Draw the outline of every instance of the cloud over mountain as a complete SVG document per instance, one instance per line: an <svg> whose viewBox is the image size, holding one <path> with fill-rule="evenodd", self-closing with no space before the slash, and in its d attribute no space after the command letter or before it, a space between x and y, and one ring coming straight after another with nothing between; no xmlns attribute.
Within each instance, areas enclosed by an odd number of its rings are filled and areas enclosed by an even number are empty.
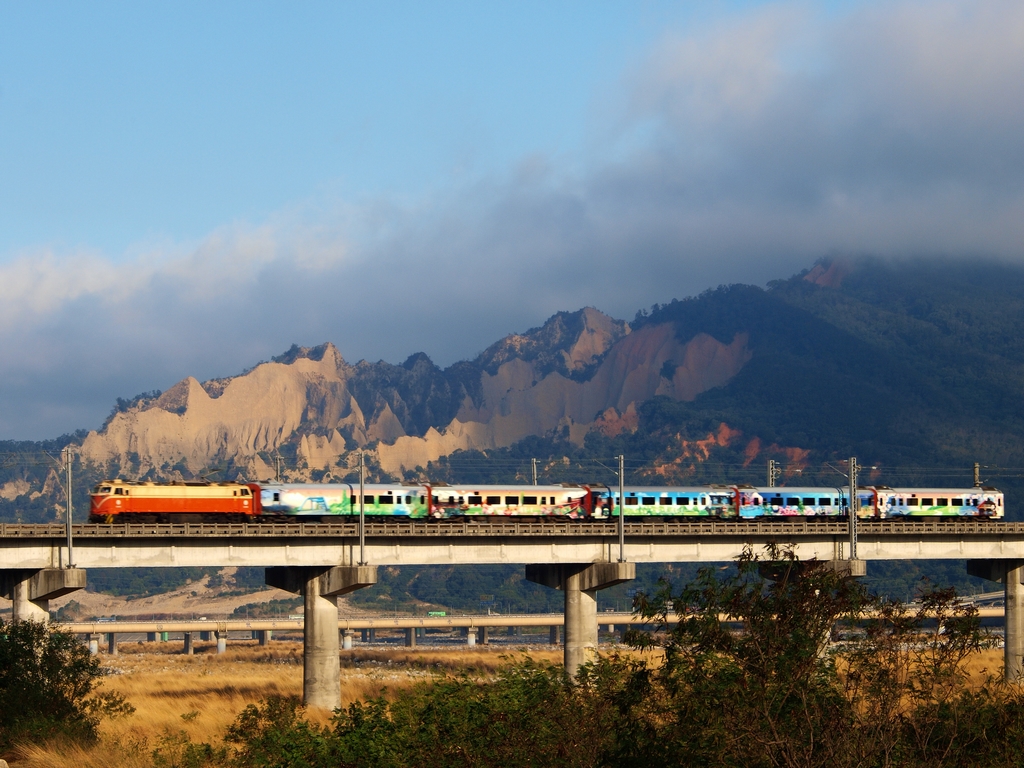
<svg viewBox="0 0 1024 768"><path fill-rule="evenodd" d="M761 283L805 266L825 253L978 255L1020 261L1024 239L1024 7L1012 2L867 3L831 14L789 4L764 6L665 37L596 102L592 141L579 158L529 157L504 176L455 185L413 201L316 198L255 223L228 223L199 242L145 244L124 255L42 247L0 262L0 365L0 436L37 438L99 424L113 397L168 386L188 374L203 379L231 374L296 342L311 345L330 338L348 360L373 355L396 361L422 349L442 364L470 357L498 336L532 326L565 307L593 306L617 316L727 282Z"/></svg>

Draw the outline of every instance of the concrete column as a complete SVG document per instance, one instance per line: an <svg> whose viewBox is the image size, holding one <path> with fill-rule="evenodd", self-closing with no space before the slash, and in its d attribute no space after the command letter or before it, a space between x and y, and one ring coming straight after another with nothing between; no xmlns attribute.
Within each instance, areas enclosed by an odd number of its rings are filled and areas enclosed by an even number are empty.
<svg viewBox="0 0 1024 768"><path fill-rule="evenodd" d="M87 635L89 651L90 655L94 656L98 655L99 651L99 645L98 636L92 634Z"/></svg>
<svg viewBox="0 0 1024 768"><path fill-rule="evenodd" d="M1004 621L1005 631L1004 654L1004 679L1008 682L1018 683L1024 681L1024 589L1021 584L1024 579L1024 560L996 559L994 560L968 560L966 564L967 571L970 575L992 581L1000 581L1004 586Z"/></svg>
<svg viewBox="0 0 1024 768"><path fill-rule="evenodd" d="M575 677L580 667L595 657L597 645L597 591L635 578L635 563L606 563L547 565L526 565L526 580L562 590L565 596L564 631L564 660L565 668L570 677Z"/></svg>
<svg viewBox="0 0 1024 768"><path fill-rule="evenodd" d="M372 643L376 641L375 628L370 628L368 631L368 642Z"/></svg>
<svg viewBox="0 0 1024 768"><path fill-rule="evenodd" d="M345 650L351 650L353 647L354 632L351 630L345 630L343 634L342 643L342 648Z"/></svg>
<svg viewBox="0 0 1024 768"><path fill-rule="evenodd" d="M363 629L360 631L361 641L364 644L368 642L368 629Z"/></svg>
<svg viewBox="0 0 1024 768"><path fill-rule="evenodd" d="M108 633L108 654L114 656L118 655L118 650L116 637L116 633L110 632L112 633Z"/></svg>
<svg viewBox="0 0 1024 768"><path fill-rule="evenodd" d="M477 637L477 629L473 628L467 628L467 647L473 647L476 645Z"/></svg>
<svg viewBox="0 0 1024 768"><path fill-rule="evenodd" d="M1005 620L1004 667L1004 678L1009 682L1019 683L1024 677L1024 586L1021 581L1024 577L1024 564L1020 561L1013 561L1012 566L1008 567L1004 581L1005 599L1004 603Z"/></svg>
<svg viewBox="0 0 1024 768"><path fill-rule="evenodd" d="M417 644L416 642L417 638L416 631L414 628L407 628L405 631L405 646L411 648L415 648Z"/></svg>
<svg viewBox="0 0 1024 768"><path fill-rule="evenodd" d="M217 654L220 655L226 653L226 649L227 631L216 631L215 633L217 641Z"/></svg>
<svg viewBox="0 0 1024 768"><path fill-rule="evenodd" d="M43 568L45 569L16 569L0 571L0 595L13 602L12 621L31 620L46 624L49 620L49 604L50 600L86 587L86 572L82 569L73 568L65 569Z"/></svg>
<svg viewBox="0 0 1024 768"><path fill-rule="evenodd" d="M581 666L595 659L598 639L596 590L584 590L580 588L581 579L579 572L567 576L563 587L565 598L565 649L564 653L565 667L569 674L574 677Z"/></svg>
<svg viewBox="0 0 1024 768"><path fill-rule="evenodd" d="M272 567L266 569L265 580L268 585L304 596L303 703L307 706L332 710L340 706L340 668L337 597L377 583L376 566L337 566L333 567Z"/></svg>
<svg viewBox="0 0 1024 768"><path fill-rule="evenodd" d="M549 643L553 645L558 645L560 642L560 629L558 625L554 625L549 628Z"/></svg>
<svg viewBox="0 0 1024 768"><path fill-rule="evenodd" d="M193 633L189 631L183 633L183 653L190 656L194 655L193 638Z"/></svg>
<svg viewBox="0 0 1024 768"><path fill-rule="evenodd" d="M272 630L256 630L256 638L258 641L260 646L268 646L272 638Z"/></svg>
<svg viewBox="0 0 1024 768"><path fill-rule="evenodd" d="M489 627L480 627L480 643L483 645L489 645Z"/></svg>
<svg viewBox="0 0 1024 768"><path fill-rule="evenodd" d="M303 679L304 703L308 706L332 710L340 706L340 675L337 596L321 594L320 572L312 568L305 585L304 594L304 632Z"/></svg>

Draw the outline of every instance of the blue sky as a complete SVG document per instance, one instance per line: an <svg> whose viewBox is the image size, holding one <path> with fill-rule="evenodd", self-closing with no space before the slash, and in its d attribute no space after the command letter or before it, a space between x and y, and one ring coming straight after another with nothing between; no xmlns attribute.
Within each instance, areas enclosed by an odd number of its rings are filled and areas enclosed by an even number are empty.
<svg viewBox="0 0 1024 768"><path fill-rule="evenodd" d="M0 1L0 373L0 438L41 438L99 425L116 398L170 386L183 377L229 376L296 343L335 342L346 358L400 360L422 350L442 365L472 356L504 334L533 327L555 312L591 305L627 320L638 309L725 282L765 283L831 254L980 256L1021 261L1024 238L1024 11L1020 3L997 1L777 3L154 3L34 4Z"/></svg>
<svg viewBox="0 0 1024 768"><path fill-rule="evenodd" d="M0 249L7 253L49 242L100 248L114 256L147 239L191 240L235 219L258 220L284 207L325 194L361 199L382 194L409 199L486 174L503 174L523 156L537 152L581 162L594 113L620 73L670 26L685 24L687 13L681 5L648 3L467 3L377 3L7 4L0 29L0 67L2 72L0 154L5 181L0 194Z"/></svg>

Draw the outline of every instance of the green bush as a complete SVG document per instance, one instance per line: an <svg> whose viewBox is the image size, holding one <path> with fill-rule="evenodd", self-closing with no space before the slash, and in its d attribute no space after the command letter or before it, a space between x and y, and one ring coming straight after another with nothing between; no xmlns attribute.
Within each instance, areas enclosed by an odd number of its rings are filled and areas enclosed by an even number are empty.
<svg viewBox="0 0 1024 768"><path fill-rule="evenodd" d="M127 714L135 710L118 695L94 692L97 679L102 674L99 663L73 635L53 627L30 621L5 622L0 619L0 749L6 750L19 741L46 739L56 737L84 741L94 740L101 717Z"/></svg>

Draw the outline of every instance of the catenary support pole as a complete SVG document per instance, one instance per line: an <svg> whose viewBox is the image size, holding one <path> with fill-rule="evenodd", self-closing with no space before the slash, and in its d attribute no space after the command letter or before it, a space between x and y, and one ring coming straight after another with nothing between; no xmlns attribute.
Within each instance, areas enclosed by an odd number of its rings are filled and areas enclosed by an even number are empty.
<svg viewBox="0 0 1024 768"><path fill-rule="evenodd" d="M67 504L66 527L66 542L68 553L67 569L74 568L72 530L73 517L72 474L72 450L69 444L65 449L66 482Z"/></svg>
<svg viewBox="0 0 1024 768"><path fill-rule="evenodd" d="M624 517L625 513L624 480L624 455L619 454L619 464L618 476L619 482L619 514L618 525L619 555L618 562L625 562L624 541Z"/></svg>
<svg viewBox="0 0 1024 768"><path fill-rule="evenodd" d="M857 554L857 522L859 507L859 502L857 494L858 482L858 469L857 460L854 456L849 459L849 502L848 506L849 516L849 542L850 546L849 559L853 561L858 559Z"/></svg>
<svg viewBox="0 0 1024 768"><path fill-rule="evenodd" d="M365 463L363 451L360 451L359 458L359 546L360 550L359 565L366 565L365 548L365 498L364 494L365 478Z"/></svg>

